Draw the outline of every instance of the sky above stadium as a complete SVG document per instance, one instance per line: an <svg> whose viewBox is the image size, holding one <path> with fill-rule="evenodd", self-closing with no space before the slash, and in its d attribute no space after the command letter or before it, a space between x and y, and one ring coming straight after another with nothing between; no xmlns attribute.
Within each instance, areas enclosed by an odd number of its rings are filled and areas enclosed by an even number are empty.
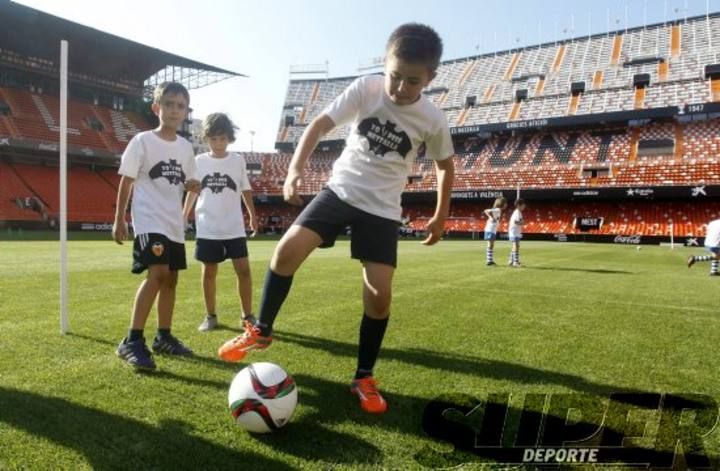
<svg viewBox="0 0 720 471"><path fill-rule="evenodd" d="M382 56L386 38L397 25L411 20L434 26L445 42L444 60L597 33L703 14L720 10L720 0L457 0L446 1L434 0L293 0L119 0L20 0L24 5L113 34L198 61L246 74L250 78L236 78L198 90L190 90L195 119L216 111L227 112L242 130L234 149L249 150L262 151L273 151L291 65L328 64L330 78L358 75L358 67Z"/></svg>

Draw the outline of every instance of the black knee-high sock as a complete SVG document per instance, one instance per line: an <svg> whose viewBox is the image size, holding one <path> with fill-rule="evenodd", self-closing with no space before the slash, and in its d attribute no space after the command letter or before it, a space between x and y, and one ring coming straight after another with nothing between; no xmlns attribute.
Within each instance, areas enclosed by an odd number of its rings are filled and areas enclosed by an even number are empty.
<svg viewBox="0 0 720 471"><path fill-rule="evenodd" d="M273 324L277 315L289 292L293 280L293 276L285 276L279 275L268 269L265 279L263 292L257 325L260 329L263 336L269 336L272 332Z"/></svg>
<svg viewBox="0 0 720 471"><path fill-rule="evenodd" d="M388 323L389 317L381 320L371 318L364 314L361 322L359 340L358 361L355 379L360 379L372 375L372 371L378 356Z"/></svg>

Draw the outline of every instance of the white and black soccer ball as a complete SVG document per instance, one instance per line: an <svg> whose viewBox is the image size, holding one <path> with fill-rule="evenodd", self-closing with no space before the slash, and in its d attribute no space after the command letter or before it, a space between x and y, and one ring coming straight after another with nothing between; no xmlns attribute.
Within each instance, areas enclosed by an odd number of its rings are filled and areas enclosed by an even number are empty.
<svg viewBox="0 0 720 471"><path fill-rule="evenodd" d="M239 372L234 378L229 388L228 399L231 413L238 425L253 433L268 433L278 430L288 423L297 405L297 388L293 378L277 365L269 362L261 362L251 364Z"/></svg>

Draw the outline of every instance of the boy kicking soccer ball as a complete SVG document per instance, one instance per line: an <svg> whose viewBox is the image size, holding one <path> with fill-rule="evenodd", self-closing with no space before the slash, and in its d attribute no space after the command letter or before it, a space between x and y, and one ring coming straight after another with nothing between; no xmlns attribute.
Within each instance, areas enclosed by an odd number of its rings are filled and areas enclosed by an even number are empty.
<svg viewBox="0 0 720 471"><path fill-rule="evenodd" d="M423 244L432 245L440 240L449 208L454 166L452 161L453 147L445 115L422 95L422 91L435 76L442 50L442 42L436 32L428 26L413 23L400 26L391 35L386 47L385 76L374 75L358 78L320 115L307 127L292 158L283 189L285 201L301 206L300 189L304 167L321 138L337 126L351 123L351 130L341 156L335 161L328 185L308 205L277 245L266 276L258 321L242 335L228 341L219 348L219 356L226 361L241 361L249 351L267 348L271 344L274 321L289 292L293 276L308 255L317 248L331 247L347 226L351 226L351 256L361 262L363 267L363 315L360 327L358 360L351 391L358 396L361 408L368 413L384 413L388 406L378 390L373 371L388 324L392 294L392 281L397 259L398 231L401 218L401 195L420 146L425 143L427 156L435 161L438 185L437 209L425 228L429 234Z"/></svg>
<svg viewBox="0 0 720 471"><path fill-rule="evenodd" d="M500 197L495 200L492 208L485 209L484 212L488 219L485 226L484 233L484 240L487 241L486 256L486 266L495 266L494 257L494 243L497 237L497 231L502 213L502 212L507 206L507 201L504 197Z"/></svg>

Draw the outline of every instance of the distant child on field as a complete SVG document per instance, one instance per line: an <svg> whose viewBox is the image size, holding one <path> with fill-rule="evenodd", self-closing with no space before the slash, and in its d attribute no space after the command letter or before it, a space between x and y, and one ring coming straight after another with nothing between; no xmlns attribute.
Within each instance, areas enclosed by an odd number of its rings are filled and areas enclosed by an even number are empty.
<svg viewBox="0 0 720 471"><path fill-rule="evenodd" d="M502 213L502 212L507 206L507 202L504 197L500 197L495 200L492 208L486 209L485 208L484 213L488 218L484 230L484 240L487 241L486 258L486 266L493 266L497 264L494 261L494 244L497 234L497 230Z"/></svg>
<svg viewBox="0 0 720 471"><path fill-rule="evenodd" d="M687 263L688 268L692 267L697 262L704 262L711 261L710 276L718 276L718 266L720 262L720 219L717 219L710 222L707 226L706 234L704 246L712 255L694 256L688 256Z"/></svg>
<svg viewBox="0 0 720 471"><path fill-rule="evenodd" d="M227 361L241 361L250 351L267 348L271 344L274 321L289 292L294 275L304 261L315 249L333 246L336 238L349 225L351 229L351 256L362 263L363 314L360 326L357 368L350 389L357 396L362 410L371 413L384 413L388 406L378 390L373 371L387 327L392 296L392 281L397 262L398 230L401 219L401 196L420 146L425 143L427 157L435 161L438 185L436 210L426 227L428 235L423 244L432 245L440 240L449 208L454 169L451 157L454 153L446 116L421 93L436 75L442 50L442 42L436 32L428 26L411 23L400 26L391 34L386 47L385 74L365 76L357 79L306 127L290 163L283 190L285 201L302 206L300 191L304 167L322 137L336 127L351 124L351 130L342 154L333 164L332 175L327 185L305 208L277 245L266 276L257 324L247 329L243 335L230 340L220 347L218 356ZM337 312L338 323L343 314Z"/></svg>
<svg viewBox="0 0 720 471"><path fill-rule="evenodd" d="M509 239L512 245L511 255L509 261L509 265L513 267L521 267L519 256L520 241L522 238L522 226L524 225L524 221L522 213L526 206L525 201L519 198L515 202L515 209L512 214L509 223L509 228L508 233Z"/></svg>
<svg viewBox="0 0 720 471"><path fill-rule="evenodd" d="M203 139L209 144L211 151L196 156L198 175L201 185L199 196L189 195L185 202L184 215L187 221L197 197L197 205L195 209L196 239L195 258L202 263L202 284L206 311L206 315L198 330L205 331L215 329L218 324L216 305L216 280L219 263L231 259L237 278L237 290L241 305L241 326L246 322L255 323L252 314L252 287L244 220L241 206L241 199L248 211L250 231L256 232L255 212L245 159L239 154L227 151L228 145L235 141L235 126L225 114L215 113L208 116L203 123Z"/></svg>
<svg viewBox="0 0 720 471"><path fill-rule="evenodd" d="M175 133L188 114L189 93L183 85L166 81L155 89L152 110L159 118L159 128L139 133L131 139L123 155L118 173L122 175L118 190L115 219L112 236L119 245L129 237L125 214L132 189L132 220L134 233L132 273L139 274L147 269L147 275L136 292L128 336L122 340L115 353L128 364L138 369L154 370L156 365L146 345L143 332L152 307L157 297L158 329L152 345L153 352L174 355L190 355L192 351L171 334L171 329L178 277L178 271L186 268L182 199L184 190L197 192L200 184L196 179L196 169L192 144Z"/></svg>

